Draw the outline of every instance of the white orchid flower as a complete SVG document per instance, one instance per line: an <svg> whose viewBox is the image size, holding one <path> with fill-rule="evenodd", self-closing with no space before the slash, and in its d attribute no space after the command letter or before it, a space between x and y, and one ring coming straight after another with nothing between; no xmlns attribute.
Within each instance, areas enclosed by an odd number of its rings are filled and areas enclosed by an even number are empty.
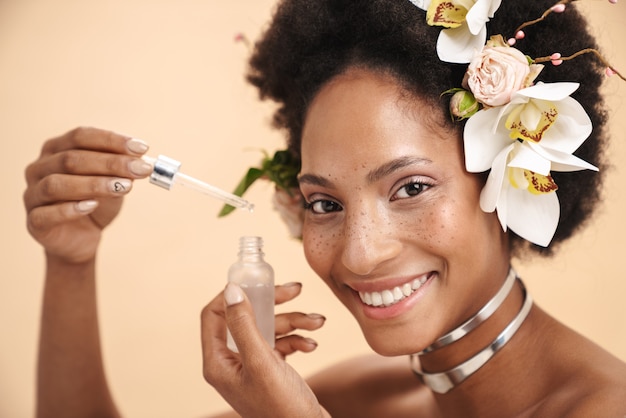
<svg viewBox="0 0 626 418"><path fill-rule="evenodd" d="M427 24L434 26L441 26L445 28L440 34L437 43L437 50L439 58L443 61L453 63L469 63L475 52L483 49L487 36L486 23L492 18L501 4L501 0L409 0L416 6L427 11Z"/></svg>
<svg viewBox="0 0 626 418"><path fill-rule="evenodd" d="M489 213L495 210L504 232L509 228L524 239L545 247L549 244L556 230L560 214L560 208L557 196L555 192L557 188L551 178L523 168L512 166L514 160L522 154L526 153L524 144L516 141L512 143L500 152L494 160L487 182L481 193L480 204L482 210ZM537 161L541 166L544 161Z"/></svg>
<svg viewBox="0 0 626 418"><path fill-rule="evenodd" d="M597 171L598 168L571 154L587 139L592 130L591 121L581 105L569 96L579 87L577 83L540 84L518 91L507 105L480 110L467 121L464 131L464 141L466 169L470 172L482 172L491 169L487 182L481 193L480 204L485 213L496 211L501 224L505 231L509 228L523 238L541 246L547 246L554 235L560 214L558 199L556 195L557 186L550 176L550 171L574 171L586 169Z"/></svg>

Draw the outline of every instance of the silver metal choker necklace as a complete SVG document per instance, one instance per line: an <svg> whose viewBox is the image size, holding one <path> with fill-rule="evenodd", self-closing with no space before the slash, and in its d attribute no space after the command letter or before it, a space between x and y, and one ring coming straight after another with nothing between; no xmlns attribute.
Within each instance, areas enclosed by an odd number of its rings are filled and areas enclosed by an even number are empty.
<svg viewBox="0 0 626 418"><path fill-rule="evenodd" d="M505 281L502 286L492 299L490 300L481 308L479 312L461 325L443 336L418 354L428 353L457 341L484 322L499 308L510 292L517 276L514 270L511 267Z"/></svg>
<svg viewBox="0 0 626 418"><path fill-rule="evenodd" d="M411 366L414 373L429 387L435 392L442 394L446 393L461 383L487 363L516 333L530 312L532 305L532 298L528 293L521 279L519 279L524 295L524 301L520 310L516 316L497 337L493 342L469 359L457 366L445 372L433 373L429 373L421 371L421 366L419 358L419 354L412 354L410 357Z"/></svg>

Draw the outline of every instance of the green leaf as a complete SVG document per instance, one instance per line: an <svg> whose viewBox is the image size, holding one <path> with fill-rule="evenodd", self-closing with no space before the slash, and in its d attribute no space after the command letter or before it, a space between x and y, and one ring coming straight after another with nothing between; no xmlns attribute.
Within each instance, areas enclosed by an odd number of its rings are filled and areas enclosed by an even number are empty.
<svg viewBox="0 0 626 418"><path fill-rule="evenodd" d="M280 188L286 190L290 195L292 188L298 187L297 175L300 170L300 164L289 151L281 150L275 153L272 159L266 158L263 162L263 169L268 178Z"/></svg>
<svg viewBox="0 0 626 418"><path fill-rule="evenodd" d="M262 177L267 179L274 183L279 188L283 189L290 195L292 195L292 190L298 187L297 176L300 170L300 162L293 154L286 150L278 150L271 159L267 152L263 151L264 157L261 162L261 167L250 168L233 193L241 197L250 186L258 179ZM217 217L223 217L234 211L234 207L230 205L224 205Z"/></svg>
<svg viewBox="0 0 626 418"><path fill-rule="evenodd" d="M256 180L260 178L265 174L263 169L255 168L250 168L246 174L241 180L233 192L233 194L241 197L245 192ZM234 211L235 207L225 204L222 209L218 215L218 217L223 217Z"/></svg>

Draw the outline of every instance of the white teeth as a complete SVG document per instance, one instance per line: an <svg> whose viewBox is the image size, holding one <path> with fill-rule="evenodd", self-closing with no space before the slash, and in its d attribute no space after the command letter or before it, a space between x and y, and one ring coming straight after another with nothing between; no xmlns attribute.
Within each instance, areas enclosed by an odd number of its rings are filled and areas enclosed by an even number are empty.
<svg viewBox="0 0 626 418"><path fill-rule="evenodd" d="M412 284L407 283L402 286L402 292L404 296L409 296L412 292L413 291L411 285Z"/></svg>
<svg viewBox="0 0 626 418"><path fill-rule="evenodd" d="M382 296L383 304L387 306L393 303L395 299L394 300L394 295L391 291L387 290L385 290L382 292Z"/></svg>
<svg viewBox="0 0 626 418"><path fill-rule="evenodd" d="M381 293L376 292L372 292L371 297L372 301L371 305L374 306L378 306L382 305L383 301Z"/></svg>
<svg viewBox="0 0 626 418"><path fill-rule="evenodd" d="M372 303L371 294L369 293L359 292L359 296L363 302L369 305L373 304Z"/></svg>
<svg viewBox="0 0 626 418"><path fill-rule="evenodd" d="M392 289L384 290L381 292L359 292L359 295L362 302L368 305L376 307L381 306L390 306L409 296L423 285L427 281L427 277L425 276L420 279L415 279L411 282L401 286L397 286Z"/></svg>

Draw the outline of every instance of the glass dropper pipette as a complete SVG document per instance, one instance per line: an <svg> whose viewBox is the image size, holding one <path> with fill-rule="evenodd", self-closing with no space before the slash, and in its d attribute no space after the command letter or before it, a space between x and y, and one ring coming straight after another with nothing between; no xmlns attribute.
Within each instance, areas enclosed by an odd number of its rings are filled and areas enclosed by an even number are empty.
<svg viewBox="0 0 626 418"><path fill-rule="evenodd" d="M153 171L150 177L150 182L168 190L175 184L182 185L201 193L206 194L234 207L242 209L246 209L252 213L254 205L248 201L240 197L180 172L181 162L160 154L157 158L147 156L143 156L142 159L153 166Z"/></svg>

